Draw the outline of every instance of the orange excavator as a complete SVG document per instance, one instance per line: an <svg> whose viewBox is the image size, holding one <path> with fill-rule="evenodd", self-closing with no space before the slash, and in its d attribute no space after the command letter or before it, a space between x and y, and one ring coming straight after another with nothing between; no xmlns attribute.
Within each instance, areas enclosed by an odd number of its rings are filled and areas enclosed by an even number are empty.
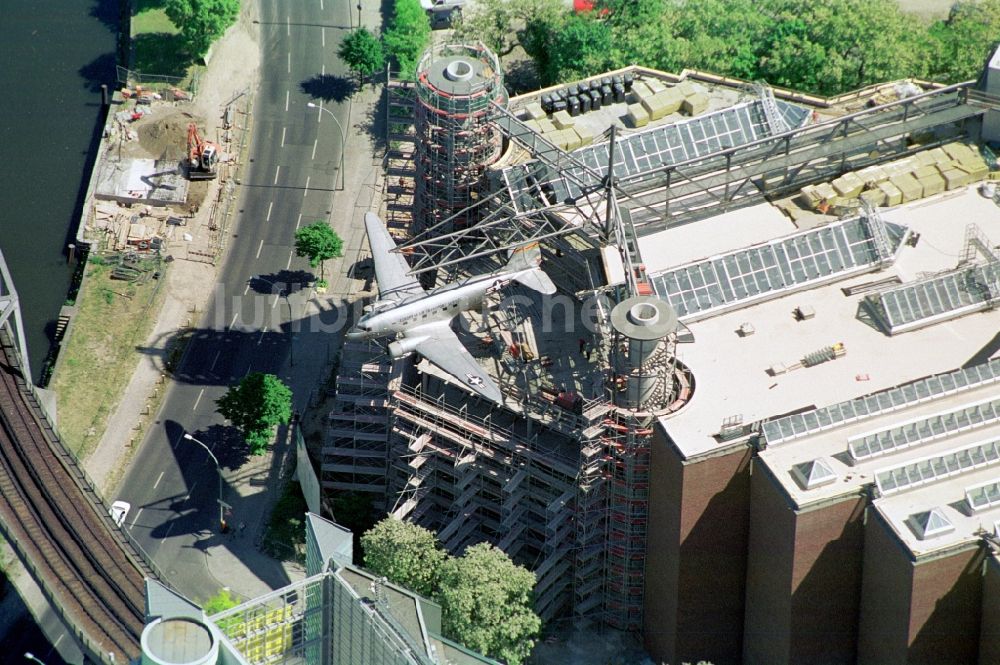
<svg viewBox="0 0 1000 665"><path fill-rule="evenodd" d="M190 123L188 129L187 143L188 147L188 180L207 180L216 178L217 173L216 167L219 157L219 147L213 143L202 139L199 134L195 123Z"/></svg>

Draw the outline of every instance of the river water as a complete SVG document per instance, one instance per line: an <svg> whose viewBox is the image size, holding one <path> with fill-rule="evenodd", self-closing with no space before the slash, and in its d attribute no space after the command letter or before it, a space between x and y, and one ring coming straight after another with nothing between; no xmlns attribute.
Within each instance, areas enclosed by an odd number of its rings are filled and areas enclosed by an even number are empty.
<svg viewBox="0 0 1000 665"><path fill-rule="evenodd" d="M106 83L114 89L119 0L0 0L0 201L0 245L13 276L24 317L32 372L36 382L49 347L58 313L66 298L72 270L67 260L66 246L73 239L101 129L100 84Z"/></svg>
<svg viewBox="0 0 1000 665"><path fill-rule="evenodd" d="M103 122L99 87L104 82L114 89L119 0L0 0L0 197L0 245L15 282L24 316L29 356L34 378L37 382L60 308L66 299L72 271L66 257L66 246L73 239ZM49 665L61 663L11 589L0 605L0 662L8 657L20 663L22 652L31 650Z"/></svg>

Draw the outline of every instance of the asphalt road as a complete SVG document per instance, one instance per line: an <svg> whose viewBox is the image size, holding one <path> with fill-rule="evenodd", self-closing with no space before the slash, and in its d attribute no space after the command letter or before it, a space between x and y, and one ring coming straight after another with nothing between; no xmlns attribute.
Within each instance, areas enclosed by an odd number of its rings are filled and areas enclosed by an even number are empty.
<svg viewBox="0 0 1000 665"><path fill-rule="evenodd" d="M263 371L296 378L296 370L287 366L293 343L300 348L322 332L293 332L289 321L302 319L310 310L296 284L298 271L311 275L306 259L294 256L293 235L298 226L330 217L332 194L340 179L341 135L328 112L335 114L348 131L348 104L333 101L342 95L335 77L346 72L335 53L340 39L350 27L352 5L346 0L309 0L294 3L260 0L261 82L255 99L250 161L242 179L240 209L227 257L219 272L217 290L170 389L155 425L142 443L116 497L133 504L125 527L182 592L199 601L214 593L221 584L207 569L211 546L233 542L219 535L218 477L214 463L201 447L181 437L186 430L213 449L227 478L222 492L235 509L228 523L259 520L260 516L242 514L231 485L246 457L215 411L215 399L250 371ZM279 568L259 572L272 587L286 583ZM311 386L296 390L296 404L303 404ZM285 283L292 273L291 287L272 286L272 282ZM322 104L325 111L306 107L307 102Z"/></svg>

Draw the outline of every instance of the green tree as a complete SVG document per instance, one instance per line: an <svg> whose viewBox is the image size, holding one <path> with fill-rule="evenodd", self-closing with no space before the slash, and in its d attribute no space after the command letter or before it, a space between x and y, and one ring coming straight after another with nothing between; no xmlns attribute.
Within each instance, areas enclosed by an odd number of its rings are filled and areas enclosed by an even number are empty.
<svg viewBox="0 0 1000 665"><path fill-rule="evenodd" d="M929 75L931 79L952 83L976 78L980 75L987 58L1000 43L1000 0L961 0L953 5L948 19L931 26L932 45L938 48L929 59Z"/></svg>
<svg viewBox="0 0 1000 665"><path fill-rule="evenodd" d="M199 57L205 54L212 43L224 33L226 29L234 23L239 13L240 0L166 0L163 8L167 16L178 29L182 39L193 57Z"/></svg>
<svg viewBox="0 0 1000 665"><path fill-rule="evenodd" d="M439 571L447 556L440 548L434 533L417 525L388 517L379 522L362 536L361 541L364 552L364 566L378 575L383 575L391 581L424 596L431 597L436 589Z"/></svg>
<svg viewBox="0 0 1000 665"><path fill-rule="evenodd" d="M295 243L296 255L308 258L310 266L314 268L319 265L321 269L321 281L325 276L323 262L330 259L341 257L343 242L337 233L325 222L320 220L299 229L295 234Z"/></svg>
<svg viewBox="0 0 1000 665"><path fill-rule="evenodd" d="M342 41L338 51L339 56L358 77L362 81L385 68L385 56L383 46L380 40L365 27L360 27L349 32Z"/></svg>
<svg viewBox="0 0 1000 665"><path fill-rule="evenodd" d="M399 67L401 76L405 78L413 78L419 58L430 42L430 27L429 20L418 0L395 0L393 17L390 21L388 30L384 33L383 38L386 53L394 58Z"/></svg>
<svg viewBox="0 0 1000 665"><path fill-rule="evenodd" d="M219 590L215 595L211 597L203 603L202 609L206 615L211 616L232 608L238 605L240 601L234 593L227 587Z"/></svg>
<svg viewBox="0 0 1000 665"><path fill-rule="evenodd" d="M291 416L292 392L276 375L254 372L244 377L238 385L230 387L226 394L216 400L218 412L239 430L250 447L252 454L259 455L264 453L271 439L274 427L278 424L287 424Z"/></svg>
<svg viewBox="0 0 1000 665"><path fill-rule="evenodd" d="M455 39L462 42L481 41L500 57L508 56L521 42L525 26L532 21L549 20L564 13L564 6L561 0L478 0L464 11L461 21L455 29Z"/></svg>
<svg viewBox="0 0 1000 665"><path fill-rule="evenodd" d="M539 74L546 85L575 80L607 70L612 63L612 33L609 24L600 19L596 11L583 14L570 14L555 22L546 24L534 23L529 28L533 40L543 39L546 55Z"/></svg>
<svg viewBox="0 0 1000 665"><path fill-rule="evenodd" d="M530 653L541 630L541 620L533 611L533 588L536 582L535 575L526 569L513 563L505 553L488 543L481 543L468 548L462 557L448 559L441 568L438 594L435 598L441 603L444 633L469 648L514 665L519 665Z"/></svg>

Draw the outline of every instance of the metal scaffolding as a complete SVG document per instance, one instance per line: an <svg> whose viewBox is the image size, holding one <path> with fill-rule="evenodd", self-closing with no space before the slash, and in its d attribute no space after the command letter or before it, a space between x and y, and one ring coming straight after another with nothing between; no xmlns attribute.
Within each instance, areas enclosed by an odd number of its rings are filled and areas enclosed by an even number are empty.
<svg viewBox="0 0 1000 665"><path fill-rule="evenodd" d="M418 64L416 78L416 217L424 228L432 226L449 217L456 228L464 228L479 222L478 207L471 207L488 193L485 170L499 155L502 147L501 135L493 121L496 107L507 104L507 94L502 82L502 71L496 56L480 44L467 45L449 45L427 51Z"/></svg>

